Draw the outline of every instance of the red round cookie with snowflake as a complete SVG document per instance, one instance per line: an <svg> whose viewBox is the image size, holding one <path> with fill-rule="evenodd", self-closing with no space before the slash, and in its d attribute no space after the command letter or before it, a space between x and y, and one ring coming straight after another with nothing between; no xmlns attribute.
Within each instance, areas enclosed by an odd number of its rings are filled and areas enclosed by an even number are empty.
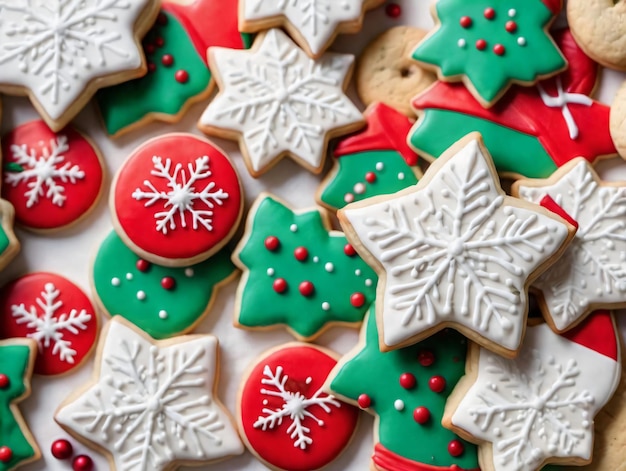
<svg viewBox="0 0 626 471"><path fill-rule="evenodd" d="M154 263L169 266L184 266L205 260L227 243L237 229L243 210L242 187L237 173L226 154L209 141L189 134L170 134L150 140L142 145L131 155L118 172L113 182L110 202L116 230L129 247L140 256Z"/></svg>
<svg viewBox="0 0 626 471"><path fill-rule="evenodd" d="M252 367L240 390L240 399L238 405L238 423L241 434L250 451L272 468L293 471L303 471L316 470L323 467L338 457L351 440L358 421L358 409L339 400L321 390L330 372L337 363L333 353L311 344L292 343L275 348L264 354L258 363Z"/></svg>
<svg viewBox="0 0 626 471"><path fill-rule="evenodd" d="M80 288L62 276L52 273L40 272L26 275L5 285L0 291L0 337L5 338L25 337L34 339L38 344L38 353L35 365L35 373L43 375L56 375L65 373L80 365L89 355L95 344L98 334L98 317L90 300Z"/></svg>
<svg viewBox="0 0 626 471"><path fill-rule="evenodd" d="M63 228L76 222L88 213L98 201L102 189L104 172L101 158L99 152L90 141L75 129L68 127L57 133L50 130L43 120L35 120L19 126L3 138L2 145L3 163L2 196L15 206L16 221L24 227L41 231Z"/></svg>

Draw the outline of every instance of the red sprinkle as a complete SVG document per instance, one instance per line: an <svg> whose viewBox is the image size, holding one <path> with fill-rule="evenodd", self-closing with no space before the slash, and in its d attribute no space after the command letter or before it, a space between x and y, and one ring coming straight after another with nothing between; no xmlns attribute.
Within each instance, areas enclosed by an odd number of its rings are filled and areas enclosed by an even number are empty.
<svg viewBox="0 0 626 471"><path fill-rule="evenodd" d="M367 172L365 176L365 180L369 183L374 183L377 179L377 177L375 173L373 172Z"/></svg>
<svg viewBox="0 0 626 471"><path fill-rule="evenodd" d="M285 279L281 278L277 278L273 283L273 287L274 291L280 294L285 292L287 290L288 286L288 285Z"/></svg>
<svg viewBox="0 0 626 471"><path fill-rule="evenodd" d="M156 71L156 65L154 63L150 62L148 64L148 70L151 74L152 73Z"/></svg>
<svg viewBox="0 0 626 471"><path fill-rule="evenodd" d="M479 50L483 50L487 47L487 43L484 39L480 39L476 41L476 48Z"/></svg>
<svg viewBox="0 0 626 471"><path fill-rule="evenodd" d="M434 376L430 378L429 383L429 387L432 391L436 393L440 393L443 392L446 386L446 382L445 379L441 376Z"/></svg>
<svg viewBox="0 0 626 471"><path fill-rule="evenodd" d="M89 456L85 455L80 455L73 459L72 466L73 471L91 471L93 468L93 461Z"/></svg>
<svg viewBox="0 0 626 471"><path fill-rule="evenodd" d="M431 351L427 350L423 350L419 352L418 357L418 361L422 366L427 367L431 366L435 361L435 357L433 353Z"/></svg>
<svg viewBox="0 0 626 471"><path fill-rule="evenodd" d="M350 302L353 307L358 308L362 307L365 303L365 297L363 293L357 292L358 293L353 293L350 298Z"/></svg>
<svg viewBox="0 0 626 471"><path fill-rule="evenodd" d="M418 161L418 156L416 155L411 155L409 156L405 156L404 159L408 166L413 166L417 165Z"/></svg>
<svg viewBox="0 0 626 471"><path fill-rule="evenodd" d="M136 267L139 271L144 272L148 271L151 265L150 262L147 261L143 259L139 259L136 263Z"/></svg>
<svg viewBox="0 0 626 471"><path fill-rule="evenodd" d="M464 452L464 447L463 443L458 440L452 440L448 445L448 451L450 455L454 457L458 457L462 455Z"/></svg>
<svg viewBox="0 0 626 471"><path fill-rule="evenodd" d="M7 446L1 446L0 449L0 462L6 463L12 460L13 454L12 449Z"/></svg>
<svg viewBox="0 0 626 471"><path fill-rule="evenodd" d="M473 23L472 19L468 16L462 16L460 20L460 24L463 28L467 28L471 27L472 23Z"/></svg>
<svg viewBox="0 0 626 471"><path fill-rule="evenodd" d="M155 45L151 43L145 45L145 50L146 54L151 55L149 54L154 54L154 53L156 49Z"/></svg>
<svg viewBox="0 0 626 471"><path fill-rule="evenodd" d="M495 10L491 7L489 7L484 10L484 17L489 20L491 20L495 18L496 14Z"/></svg>
<svg viewBox="0 0 626 471"><path fill-rule="evenodd" d="M350 244L346 244L344 247L344 252L346 256L352 257L356 255L356 251L352 245Z"/></svg>
<svg viewBox="0 0 626 471"><path fill-rule="evenodd" d="M51 446L51 453L56 459L63 460L67 459L71 457L73 453L73 446L68 440L64 439L60 439L53 442Z"/></svg>
<svg viewBox="0 0 626 471"><path fill-rule="evenodd" d="M409 373L403 373L400 377L399 381L401 386L405 389L409 390L415 388L417 382L415 377L413 374Z"/></svg>
<svg viewBox="0 0 626 471"><path fill-rule="evenodd" d="M274 236L270 236L265 239L265 246L267 250L272 251L272 252L277 250L280 246L280 242L278 238Z"/></svg>
<svg viewBox="0 0 626 471"><path fill-rule="evenodd" d="M10 380L8 376L5 374L0 374L0 389L4 389L8 388L10 384Z"/></svg>
<svg viewBox="0 0 626 471"><path fill-rule="evenodd" d="M401 6L395 3L391 3L387 5L386 10L386 14L391 18L399 18L401 15L402 11Z"/></svg>
<svg viewBox="0 0 626 471"><path fill-rule="evenodd" d="M309 297L314 293L315 289L313 284L309 281L303 281L299 286L299 290L302 296Z"/></svg>
<svg viewBox="0 0 626 471"><path fill-rule="evenodd" d="M295 249L294 254L295 257L297 261L303 262L307 260L309 254L308 251L305 247L299 247Z"/></svg>
<svg viewBox="0 0 626 471"><path fill-rule="evenodd" d="M161 37L157 37L157 39L155 41L156 46L160 48L164 46L164 39Z"/></svg>
<svg viewBox="0 0 626 471"><path fill-rule="evenodd" d="M162 12L158 14L157 22L160 26L164 26L168 23L168 19L166 15Z"/></svg>
<svg viewBox="0 0 626 471"><path fill-rule="evenodd" d="M425 424L430 420L431 414L428 408L421 406L415 409L413 413L413 417L415 421L416 422L421 425Z"/></svg>
<svg viewBox="0 0 626 471"><path fill-rule="evenodd" d="M173 65L174 61L174 59L172 55L170 54L165 54L161 59L162 64L167 67L169 67Z"/></svg>
<svg viewBox="0 0 626 471"><path fill-rule="evenodd" d="M172 277L163 277L161 281L161 285L164 289L169 290L170 290L174 289L176 285L176 280Z"/></svg>
<svg viewBox="0 0 626 471"><path fill-rule="evenodd" d="M357 402L360 408L365 409L369 408L371 406L372 402L371 398L366 394L361 394L358 398Z"/></svg>
<svg viewBox="0 0 626 471"><path fill-rule="evenodd" d="M501 44L496 44L493 49L493 50L495 54L500 56L504 55L505 51L505 47Z"/></svg>
<svg viewBox="0 0 626 471"><path fill-rule="evenodd" d="M508 21L505 25L506 32L513 33L517 30L517 25L515 21Z"/></svg>
<svg viewBox="0 0 626 471"><path fill-rule="evenodd" d="M180 83L186 83L189 79L189 75L187 71L180 69L182 70L178 70L175 74L175 80L179 82Z"/></svg>

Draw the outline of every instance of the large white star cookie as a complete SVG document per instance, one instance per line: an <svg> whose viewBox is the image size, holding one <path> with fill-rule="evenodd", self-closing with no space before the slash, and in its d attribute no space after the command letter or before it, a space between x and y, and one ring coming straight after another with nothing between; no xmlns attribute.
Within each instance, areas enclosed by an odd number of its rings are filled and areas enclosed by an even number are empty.
<svg viewBox="0 0 626 471"><path fill-rule="evenodd" d="M536 205L506 196L500 187L495 168L477 133L467 136L452 147L430 167L418 184L395 194L372 198L347 206L337 214L349 240L365 260L375 267L379 274L376 307L381 335L381 351L394 349L415 343L446 327L455 328L474 341L505 356L514 357L523 338L527 314L527 286L561 254L573 236L574 228L559 217Z"/></svg>
<svg viewBox="0 0 626 471"><path fill-rule="evenodd" d="M257 178L288 154L302 166L315 173L322 172L328 139L360 129L364 123L362 114L343 92L349 80L354 60L352 55L328 53L317 60L310 59L282 30L273 29L258 36L251 50L245 51L217 47L209 49L209 61L220 92L202 115L198 126L206 133L238 140L250 174Z"/></svg>
<svg viewBox="0 0 626 471"><path fill-rule="evenodd" d="M532 288L540 292L540 305L547 322L559 333L574 326L596 309L616 309L626 307L626 183L604 183L585 159L578 158L559 168L549 179L522 180L515 183L512 190L515 195L538 204L550 200L578 225L576 236L561 259L533 283Z"/></svg>
<svg viewBox="0 0 626 471"><path fill-rule="evenodd" d="M154 21L158 11L158 2L154 0L0 0L0 91L10 94L28 94L33 104L53 131L59 131L81 110L98 88L115 84L143 75L147 70L139 42Z"/></svg>
<svg viewBox="0 0 626 471"><path fill-rule="evenodd" d="M215 337L208 335L185 336L163 341L155 341L120 317L114 317L105 327L99 348L93 382L66 400L56 412L55 420L70 433L79 438L87 440L110 455L112 469L120 471L155 471L168 470L177 465L198 465L242 453L243 447L228 413L216 397L217 353L218 343Z"/></svg>

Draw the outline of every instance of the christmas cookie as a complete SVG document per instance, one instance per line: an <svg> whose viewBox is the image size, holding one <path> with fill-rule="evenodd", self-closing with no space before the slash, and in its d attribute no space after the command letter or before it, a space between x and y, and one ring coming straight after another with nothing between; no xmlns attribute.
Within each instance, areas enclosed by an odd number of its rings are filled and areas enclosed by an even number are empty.
<svg viewBox="0 0 626 471"><path fill-rule="evenodd" d="M38 353L35 365L35 373L43 375L56 375L66 373L80 366L89 356L95 344L98 334L98 317L89 299L80 288L64 277L51 273L40 272L26 275L5 285L0 291L0 338L25 337L35 339L38 345Z"/></svg>
<svg viewBox="0 0 626 471"><path fill-rule="evenodd" d="M260 194L250 211L244 236L233 254L233 261L244 272L238 288L235 312L235 324L241 328L271 329L283 325L299 340L313 340L333 324L358 326L375 296L377 281L375 273L357 254L341 232L332 231L328 214L322 210L295 211L276 198L268 194Z"/></svg>
<svg viewBox="0 0 626 471"><path fill-rule="evenodd" d="M610 133L617 150L621 156L626 158L626 82L624 82L615 95L610 111Z"/></svg>
<svg viewBox="0 0 626 471"><path fill-rule="evenodd" d="M173 268L153 264L139 257L127 247L115 232L111 232L100 247L93 266L92 283L94 293L101 309L109 315L120 315L128 320L156 339L168 338L193 330L208 312L211 307L218 288L232 279L236 271L230 260L230 254L225 248L203 262L187 267Z"/></svg>
<svg viewBox="0 0 626 471"><path fill-rule="evenodd" d="M206 51L210 47L217 46L239 49L247 47L248 37L238 32L237 2L216 0L193 0L185 5L172 0L166 0L162 5L157 21L143 40L143 47L148 63L148 74L141 78L100 90L96 96L99 108L107 131L110 135L118 136L150 122L158 120L172 123L178 121L192 104L209 97L212 87L211 73L208 68Z"/></svg>
<svg viewBox="0 0 626 471"><path fill-rule="evenodd" d="M349 81L354 60L352 55L328 53L316 60L310 58L281 30L274 29L258 35L250 52L221 48L210 48L209 62L216 79L220 92L202 115L198 126L206 133L239 141L242 153L249 171L254 178L259 177L286 156L290 156L310 172L318 173L322 172L328 139L358 130L363 124L363 116L344 93Z"/></svg>
<svg viewBox="0 0 626 471"><path fill-rule="evenodd" d="M135 150L118 171L112 184L110 203L115 229L132 251L150 262L166 266L185 267L205 260L218 251L230 240L237 228L242 214L243 202L242 188L237 172L224 152L209 141L189 134L175 133L151 139Z"/></svg>
<svg viewBox="0 0 626 471"><path fill-rule="evenodd" d="M312 58L319 58L340 33L357 33L361 28L365 12L382 4L385 0L353 0L322 2L315 0L241 0L239 4L240 8L240 30L248 32L257 32L276 27L284 27L303 50Z"/></svg>
<svg viewBox="0 0 626 471"><path fill-rule="evenodd" d="M336 354L320 347L298 343L289 343L275 348L263 354L246 375L239 392L237 414L240 433L249 450L271 469L293 471L310 471L322 468L339 456L349 443L356 429L358 418L358 409L341 402L321 389L329 373L337 363Z"/></svg>
<svg viewBox="0 0 626 471"><path fill-rule="evenodd" d="M121 317L114 317L103 329L92 381L80 390L68 397L55 413L55 420L68 432L78 439L107 453L113 471L166 471L185 465L198 466L243 453L243 447L228 413L217 397L218 340L210 335L184 336L162 341L154 341Z"/></svg>
<svg viewBox="0 0 626 471"><path fill-rule="evenodd" d="M406 143L406 136L413 123L405 116L384 104L377 103L370 106L365 112L367 127L363 132L346 138L339 142L333 152L335 158L333 168L321 184L316 195L317 202L333 210L340 209L347 204L381 194L390 194L416 184L421 173L417 165L418 157Z"/></svg>
<svg viewBox="0 0 626 471"><path fill-rule="evenodd" d="M452 82L462 81L473 96L483 107L489 108L501 98L513 82L527 87L567 68L567 63L548 32L549 27L562 7L562 0L482 0L468 3L464 0L437 0L431 11L437 26L415 49L412 57L424 66L436 70L441 80Z"/></svg>
<svg viewBox="0 0 626 471"><path fill-rule="evenodd" d="M575 237L561 259L534 282L532 286L540 294L539 301L546 320L555 331L560 332L570 329L596 309L616 309L626 307L626 226L623 221L626 214L626 183L603 182L585 159L575 159L558 170L547 180L519 180L513 184L512 194L545 207L567 219L578 228Z"/></svg>
<svg viewBox="0 0 626 471"><path fill-rule="evenodd" d="M11 471L24 464L38 460L42 455L25 421L17 408L17 404L30 395L30 379L32 375L37 346L35 341L28 339L11 339L0 342L0 471Z"/></svg>
<svg viewBox="0 0 626 471"><path fill-rule="evenodd" d="M411 106L411 99L434 83L437 77L432 72L421 67L411 58L411 54L415 47L425 36L426 32L418 28L406 26L398 26L385 31L366 47L359 58L355 75L357 92L362 102L368 106L379 101L410 117L415 117L415 112Z"/></svg>
<svg viewBox="0 0 626 471"><path fill-rule="evenodd" d="M590 462L594 438L593 429L595 415L608 401L616 390L621 373L619 343L613 319L609 312L598 312L575 329L563 335L556 334L545 324L529 327L519 356L515 359L506 359L475 345L470 346L466 375L459 383L448 400L442 424L468 440L479 444L479 467L484 471L534 471L549 463L565 465L582 465Z"/></svg>
<svg viewBox="0 0 626 471"><path fill-rule="evenodd" d="M13 206L4 199L0 199L0 272L13 260L20 250L20 244L13 230L15 210Z"/></svg>
<svg viewBox="0 0 626 471"><path fill-rule="evenodd" d="M147 70L139 43L154 21L158 11L159 2L155 0L87 0L79 2L32 0L5 2L2 6L2 22L0 26L0 74L1 78L0 91L14 95L27 94L42 117L53 131L60 131L86 104L98 88L116 84L144 75Z"/></svg>
<svg viewBox="0 0 626 471"><path fill-rule="evenodd" d="M376 416L374 435L375 448L372 457L372 469L378 471L419 470L447 471L478 470L476 447L443 428L440 424L447 398L456 383L464 374L467 343L463 336L451 330L445 330L418 344L398 350L382 353L379 348L379 338L375 314L368 314L362 328L360 342L353 350L343 357L330 374L324 389ZM416 446L417 442L429 446Z"/></svg>
<svg viewBox="0 0 626 471"><path fill-rule="evenodd" d="M577 157L584 157L591 162L603 157L614 156L616 151L609 132L609 107L589 98L596 86L599 68L578 46L567 29L555 33L555 40L567 58L570 68L555 78L545 81L532 88L515 86L493 107L486 110L474 99L462 84L438 83L415 99L413 103L420 117L411 134L409 143L420 155L430 160L437 158L449 146L468 133L475 131L480 132L500 174L505 176L535 178L547 178L560 166Z"/></svg>
<svg viewBox="0 0 626 471"><path fill-rule="evenodd" d="M349 205L337 213L348 239L369 264L375 267L381 278L376 303L382 351L396 349L421 341L445 327L453 327L472 340L504 356L514 357L523 339L528 309L527 287L563 253L574 234L574 227L561 218L539 206L505 195L490 157L478 134L471 134L453 146L431 166L417 185L389 196L380 196Z"/></svg>
<svg viewBox="0 0 626 471"><path fill-rule="evenodd" d="M104 172L101 155L92 142L75 129L67 127L58 133L53 132L42 120L37 120L19 126L2 139L3 162L3 175L2 196L14 206L16 213L16 222L25 227L37 231L43 231L63 228L75 223L87 215L98 201L103 185Z"/></svg>

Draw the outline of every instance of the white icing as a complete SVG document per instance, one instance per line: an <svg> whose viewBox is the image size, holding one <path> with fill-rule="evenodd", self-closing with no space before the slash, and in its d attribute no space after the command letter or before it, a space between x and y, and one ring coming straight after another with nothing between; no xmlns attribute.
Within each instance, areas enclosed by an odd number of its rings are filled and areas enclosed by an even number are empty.
<svg viewBox="0 0 626 471"><path fill-rule="evenodd" d="M523 37L519 37L517 40L518 45L523 47L524 46L526 45L526 39Z"/></svg>
<svg viewBox="0 0 626 471"><path fill-rule="evenodd" d="M133 274L131 273L127 273L126 275L126 279L129 281L131 281L133 278Z"/></svg>
<svg viewBox="0 0 626 471"><path fill-rule="evenodd" d="M331 262L327 262L325 265L325 270L330 273L334 271L334 266Z"/></svg>
<svg viewBox="0 0 626 471"><path fill-rule="evenodd" d="M589 107L593 105L593 100L588 96L581 94L565 92L563 89L561 78L557 77L556 81L557 93L556 97L548 94L540 83L536 84L540 96L545 106L555 108L560 108L564 119L567 125L570 137L573 140L577 139L579 134L579 128L569 108L568 104L577 104Z"/></svg>
<svg viewBox="0 0 626 471"><path fill-rule="evenodd" d="M267 271L267 275L271 277L275 275L275 270L272 268L268 268Z"/></svg>
<svg viewBox="0 0 626 471"><path fill-rule="evenodd" d="M384 164L383 162L379 162L377 163L376 164L376 170L381 171L384 169Z"/></svg>
<svg viewBox="0 0 626 471"><path fill-rule="evenodd" d="M138 300L145 300L146 298L146 293L144 291L140 290L138 292L137 290L136 296Z"/></svg>
<svg viewBox="0 0 626 471"><path fill-rule="evenodd" d="M515 9L509 9L508 12L508 16L512 18L516 16L516 12L517 13Z"/></svg>
<svg viewBox="0 0 626 471"><path fill-rule="evenodd" d="M297 232L298 228L299 227L295 224L292 224L290 227L290 231L293 232Z"/></svg>
<svg viewBox="0 0 626 471"><path fill-rule="evenodd" d="M94 385L72 402L63 407L56 415L56 420L76 433L110 452L116 469L130 471L159 471L170 469L173 461L211 461L243 452L243 447L227 413L213 400L213 385L217 371L216 358L217 340L211 336L181 338L173 345L159 347L114 318L105 339L100 362L100 374Z"/></svg>
<svg viewBox="0 0 626 471"><path fill-rule="evenodd" d="M366 279L365 281L365 285L369 287L370 286L374 283L373 282L371 279Z"/></svg>
<svg viewBox="0 0 626 471"><path fill-rule="evenodd" d="M405 402L400 399L398 399L394 401L394 407L397 411L401 411L404 410L405 406Z"/></svg>
<svg viewBox="0 0 626 471"><path fill-rule="evenodd" d="M114 287L120 286L121 282L121 280L117 277L113 277L111 281L112 286L116 286Z"/></svg>
<svg viewBox="0 0 626 471"><path fill-rule="evenodd" d="M466 46L466 40L461 38L462 39L459 39L457 43L458 47L463 48Z"/></svg>
<svg viewBox="0 0 626 471"><path fill-rule="evenodd" d="M168 314L167 311L163 310L160 310L158 314L160 319L166 319L168 318Z"/></svg>
<svg viewBox="0 0 626 471"><path fill-rule="evenodd" d="M568 226L531 209L513 206L499 187L499 181L490 168L476 141L472 141L450 158L423 183L378 203L345 209L344 213L362 244L382 266L387 275L382 301L383 338L386 345L395 346L443 322L453 322L476 332L484 338L510 350L516 350L520 343L524 325L527 300L525 285L527 277L546 262L564 243L568 235Z"/></svg>
<svg viewBox="0 0 626 471"><path fill-rule="evenodd" d="M399 172L397 176L398 180L402 181L403 180L405 179L405 174L403 172Z"/></svg>
<svg viewBox="0 0 626 471"><path fill-rule="evenodd" d="M330 304L327 302L323 302L322 304L322 308L325 312L326 311L330 310Z"/></svg>
<svg viewBox="0 0 626 471"><path fill-rule="evenodd" d="M357 276L361 276L362 273L360 269L356 269L355 271L355 275Z"/></svg>
<svg viewBox="0 0 626 471"><path fill-rule="evenodd" d="M313 258L313 262L316 263L320 262L319 261L319 257L318 256L314 256Z"/></svg>
<svg viewBox="0 0 626 471"><path fill-rule="evenodd" d="M186 277L190 278L194 276L194 272L193 268L186 268L184 272Z"/></svg>

